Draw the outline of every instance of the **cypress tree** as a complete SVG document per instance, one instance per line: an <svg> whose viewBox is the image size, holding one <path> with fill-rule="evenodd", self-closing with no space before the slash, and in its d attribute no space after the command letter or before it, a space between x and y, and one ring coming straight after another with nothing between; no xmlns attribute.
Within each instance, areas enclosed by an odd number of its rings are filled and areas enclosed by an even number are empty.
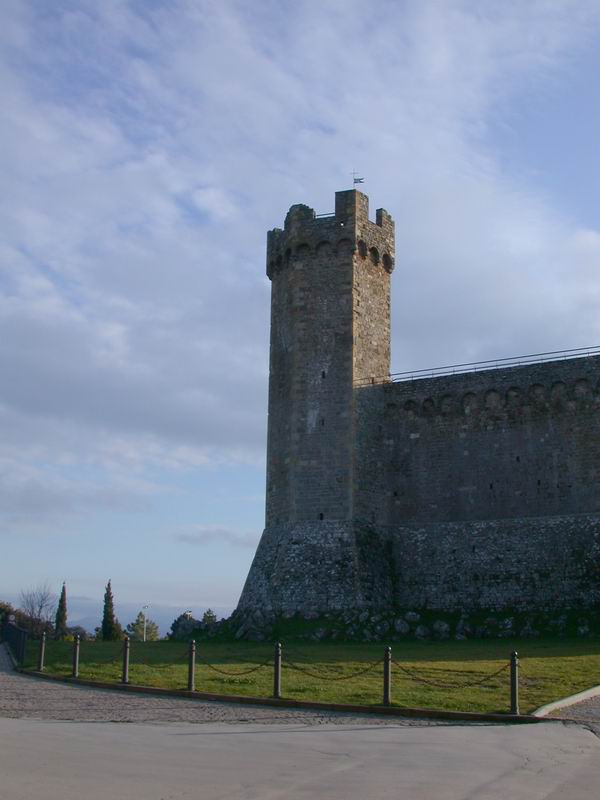
<svg viewBox="0 0 600 800"><path fill-rule="evenodd" d="M122 629L118 621L115 616L114 609L114 603L110 578L105 590L104 601L102 627L102 641L114 641L122 638Z"/></svg>
<svg viewBox="0 0 600 800"><path fill-rule="evenodd" d="M57 640L61 640L65 639L68 633L67 624L67 612L66 589L66 585L63 581L63 583L55 618L55 637Z"/></svg>

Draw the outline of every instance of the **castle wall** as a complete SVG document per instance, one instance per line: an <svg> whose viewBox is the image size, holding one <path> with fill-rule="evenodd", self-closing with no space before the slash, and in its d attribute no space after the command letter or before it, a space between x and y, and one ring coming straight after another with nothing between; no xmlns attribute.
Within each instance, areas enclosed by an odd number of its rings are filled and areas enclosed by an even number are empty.
<svg viewBox="0 0 600 800"><path fill-rule="evenodd" d="M535 612L562 609L588 609L600 605L600 514L575 514L549 517L518 517L499 520L440 522L395 527L390 533L393 544L393 599L389 607L424 609L447 612L470 612L474 610Z"/></svg>
<svg viewBox="0 0 600 800"><path fill-rule="evenodd" d="M355 443L360 462L355 477L355 514L365 527L375 527L382 539L390 542L389 566L393 574L390 606L446 611L588 608L600 602L600 357L589 357L419 380L360 387L355 390L359 424Z"/></svg>
<svg viewBox="0 0 600 800"><path fill-rule="evenodd" d="M377 521L391 525L578 514L600 511L600 356L391 384L364 390L374 395L363 403L371 434L359 441L364 470L377 471L381 493L376 499ZM377 433L373 432L371 417L377 418Z"/></svg>

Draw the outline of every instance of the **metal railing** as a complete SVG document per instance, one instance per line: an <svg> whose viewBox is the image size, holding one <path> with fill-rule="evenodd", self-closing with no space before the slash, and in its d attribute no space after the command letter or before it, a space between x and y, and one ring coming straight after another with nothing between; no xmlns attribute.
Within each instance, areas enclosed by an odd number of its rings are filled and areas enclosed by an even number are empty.
<svg viewBox="0 0 600 800"><path fill-rule="evenodd" d="M375 376L358 379L355 384L359 386L392 382L414 381L427 378L445 376L529 365L548 362L600 356L600 346L582 347L565 350L551 351L514 357L510 357L463 363L451 365L392 373L387 376Z"/></svg>
<svg viewBox="0 0 600 800"><path fill-rule="evenodd" d="M28 632L24 629L9 621L4 621L2 632L3 639L8 645L19 664L23 664L25 660L28 636Z"/></svg>

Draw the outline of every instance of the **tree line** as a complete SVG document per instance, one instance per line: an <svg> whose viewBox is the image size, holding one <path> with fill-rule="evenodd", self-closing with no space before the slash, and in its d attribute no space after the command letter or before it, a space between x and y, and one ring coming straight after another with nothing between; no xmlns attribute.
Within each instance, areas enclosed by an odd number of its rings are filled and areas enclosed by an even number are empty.
<svg viewBox="0 0 600 800"><path fill-rule="evenodd" d="M11 603L0 601L0 626L7 620L26 630L31 638L39 639L44 632L47 637L59 640L71 640L77 635L82 639L93 639L105 641L118 641L126 635L131 639L139 641L155 641L159 639L159 632L157 623L148 617L143 610L123 629L115 613L112 587L110 578L105 588L101 626L95 627L94 634L90 634L82 626L68 626L67 594L66 583L63 584L57 601L49 585L44 583L20 593L18 608L13 607ZM213 611L208 609L200 620L196 620L191 616L191 612L186 612L175 619L166 638L180 638L195 627L210 628L218 621Z"/></svg>

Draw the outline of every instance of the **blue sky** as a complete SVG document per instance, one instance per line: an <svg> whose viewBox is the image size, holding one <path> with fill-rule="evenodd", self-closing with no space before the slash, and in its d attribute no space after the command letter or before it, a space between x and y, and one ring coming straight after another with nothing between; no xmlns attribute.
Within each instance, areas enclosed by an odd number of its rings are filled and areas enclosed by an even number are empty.
<svg viewBox="0 0 600 800"><path fill-rule="evenodd" d="M393 280L393 371L600 343L600 171L597 149L600 133L600 6L595 0L519 2L380 2L376 7L357 1L242 2L6 1L0 33L2 224L0 255L0 530L3 558L2 596L10 598L44 580L57 590L66 579L73 615L92 620L110 576L123 623L144 603L163 624L184 609L229 611L235 605L263 525L269 294L264 265L266 229L280 225L290 204L303 201L322 213L333 210L334 191L349 187L353 168L364 174L372 209L385 206L397 222L397 265Z"/></svg>

